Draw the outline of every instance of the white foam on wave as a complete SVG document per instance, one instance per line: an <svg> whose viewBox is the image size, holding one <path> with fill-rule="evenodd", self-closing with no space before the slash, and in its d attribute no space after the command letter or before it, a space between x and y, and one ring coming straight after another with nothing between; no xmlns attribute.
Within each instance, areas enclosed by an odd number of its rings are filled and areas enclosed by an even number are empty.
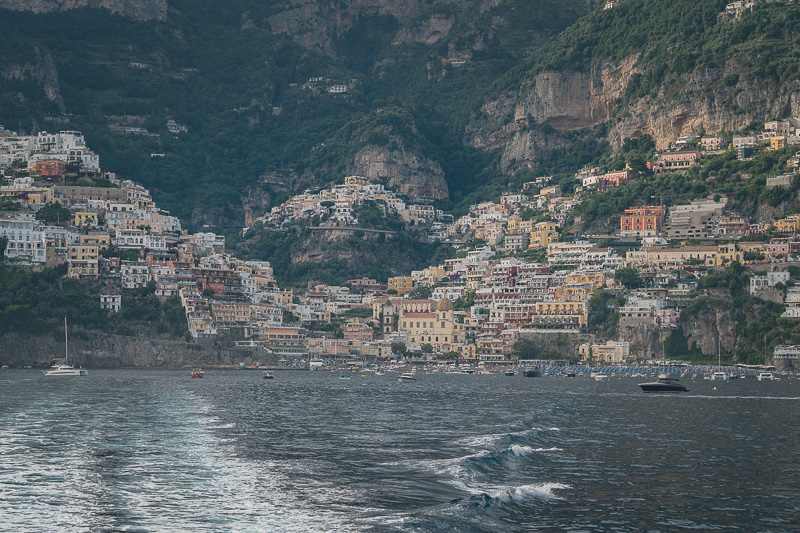
<svg viewBox="0 0 800 533"><path fill-rule="evenodd" d="M502 487L483 492L483 493L496 500L503 501L523 502L532 499L560 500L564 499L554 493L555 490L564 490L571 489L571 486L565 484L552 482L524 485L513 487Z"/></svg>
<svg viewBox="0 0 800 533"><path fill-rule="evenodd" d="M559 452L564 450L556 447L546 448L534 448L530 446L516 445L511 445L510 451L515 455L519 456L523 456L528 455L535 452Z"/></svg>

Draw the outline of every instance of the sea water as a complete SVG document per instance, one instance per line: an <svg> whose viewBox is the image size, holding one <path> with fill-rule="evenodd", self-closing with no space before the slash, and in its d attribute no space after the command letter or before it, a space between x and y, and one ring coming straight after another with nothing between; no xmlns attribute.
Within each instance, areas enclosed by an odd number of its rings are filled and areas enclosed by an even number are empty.
<svg viewBox="0 0 800 533"><path fill-rule="evenodd" d="M587 377L527 377L490 374L418 374L416 383L399 383L395 374L354 373L348 381L331 372L277 371L273 380L262 380L260 371L207 370L203 379L190 379L188 371L91 369L88 377L47 378L35 370L0 370L0 531L133 531L345 531L486 532L507 531L664 532L688 530L788 532L800 529L800 381L785 379L771 382L683 380L691 392L675 394L645 394L638 389L641 378L614 378L599 383Z"/></svg>

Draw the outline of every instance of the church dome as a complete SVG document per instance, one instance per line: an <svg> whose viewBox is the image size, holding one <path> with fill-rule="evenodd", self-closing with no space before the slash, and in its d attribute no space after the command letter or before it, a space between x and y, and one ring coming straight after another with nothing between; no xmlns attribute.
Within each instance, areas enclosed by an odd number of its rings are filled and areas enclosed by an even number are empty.
<svg viewBox="0 0 800 533"><path fill-rule="evenodd" d="M448 298L444 297L437 303L436 310L437 312L442 311L454 311L454 306L452 302Z"/></svg>

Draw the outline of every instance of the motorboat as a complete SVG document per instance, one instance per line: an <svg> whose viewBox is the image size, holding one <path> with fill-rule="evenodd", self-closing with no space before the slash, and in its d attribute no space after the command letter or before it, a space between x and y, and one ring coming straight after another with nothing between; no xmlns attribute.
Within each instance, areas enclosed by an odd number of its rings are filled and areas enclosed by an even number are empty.
<svg viewBox="0 0 800 533"><path fill-rule="evenodd" d="M262 376L263 379L274 379L274 374L273 374L269 372L265 371Z"/></svg>
<svg viewBox="0 0 800 533"><path fill-rule="evenodd" d="M45 376L87 376L88 372L86 369L76 368L68 363L69 356L68 351L68 344L67 321L66 316L64 321L65 327L65 359L63 364L57 365L53 365L49 371L45 371Z"/></svg>
<svg viewBox="0 0 800 533"><path fill-rule="evenodd" d="M603 381L607 380L609 376L607 374L603 373L595 373L594 377L595 381Z"/></svg>
<svg viewBox="0 0 800 533"><path fill-rule="evenodd" d="M515 376L516 374L516 372L512 370L508 370L510 371L505 371L504 374L506 376Z"/></svg>
<svg viewBox="0 0 800 533"><path fill-rule="evenodd" d="M567 371L565 375L567 377L572 378L576 377L576 372L572 371Z"/></svg>
<svg viewBox="0 0 800 533"><path fill-rule="evenodd" d="M414 372L403 372L398 378L398 382L409 382L416 381L416 377Z"/></svg>
<svg viewBox="0 0 800 533"><path fill-rule="evenodd" d="M678 378L671 377L661 374L655 382L641 383L639 385L644 392L685 392L689 390L686 387L680 383Z"/></svg>
<svg viewBox="0 0 800 533"><path fill-rule="evenodd" d="M771 372L760 372L757 377L758 381L766 381L764 380L771 381L775 379L775 375Z"/></svg>
<svg viewBox="0 0 800 533"><path fill-rule="evenodd" d="M535 368L526 368L523 372L524 377L541 377L541 371Z"/></svg>
<svg viewBox="0 0 800 533"><path fill-rule="evenodd" d="M194 368L191 372L190 376L192 377L190 378L203 378L204 376L204 371L203 371L199 368Z"/></svg>

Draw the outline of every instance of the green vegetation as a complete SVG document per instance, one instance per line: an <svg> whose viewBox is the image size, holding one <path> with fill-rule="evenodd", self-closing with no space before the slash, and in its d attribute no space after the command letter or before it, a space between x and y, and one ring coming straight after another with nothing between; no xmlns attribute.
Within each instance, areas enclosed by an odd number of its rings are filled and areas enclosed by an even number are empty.
<svg viewBox="0 0 800 533"><path fill-rule="evenodd" d="M100 308L100 283L65 279L63 270L46 269L41 272L29 272L0 265L0 334L11 332L30 334L53 331L63 328L64 316L71 324L112 334L131 335L136 331L169 338L182 338L187 331L185 312L178 298L174 297L162 302L154 295L155 283L143 289L124 293L121 312L114 314Z"/></svg>

